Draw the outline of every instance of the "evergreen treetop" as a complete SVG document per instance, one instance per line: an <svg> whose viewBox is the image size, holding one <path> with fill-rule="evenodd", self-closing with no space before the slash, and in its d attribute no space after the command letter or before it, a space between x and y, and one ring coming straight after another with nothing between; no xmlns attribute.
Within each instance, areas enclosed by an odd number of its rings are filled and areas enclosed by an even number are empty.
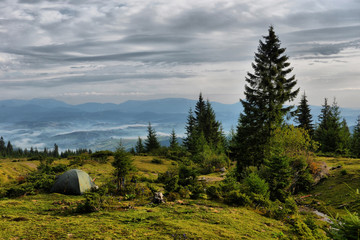
<svg viewBox="0 0 360 240"><path fill-rule="evenodd" d="M179 146L178 142L177 141L177 137L174 129L172 129L172 131L170 135L170 139L169 141L170 145L170 149L174 150L178 148Z"/></svg>
<svg viewBox="0 0 360 240"><path fill-rule="evenodd" d="M145 148L142 142L142 140L139 136L138 139L138 140L135 147L135 150L137 154L140 154L145 152Z"/></svg>
<svg viewBox="0 0 360 240"><path fill-rule="evenodd" d="M151 152L160 148L160 144L157 138L156 132L154 128L152 128L150 121L148 127L148 132L147 139L145 141L145 148L146 152Z"/></svg>
<svg viewBox="0 0 360 240"><path fill-rule="evenodd" d="M312 117L309 105L308 104L308 100L307 100L305 92L304 93L301 98L299 106L298 106L295 120L298 124L298 127L300 127L308 131L310 136L313 136L314 128L312 121Z"/></svg>

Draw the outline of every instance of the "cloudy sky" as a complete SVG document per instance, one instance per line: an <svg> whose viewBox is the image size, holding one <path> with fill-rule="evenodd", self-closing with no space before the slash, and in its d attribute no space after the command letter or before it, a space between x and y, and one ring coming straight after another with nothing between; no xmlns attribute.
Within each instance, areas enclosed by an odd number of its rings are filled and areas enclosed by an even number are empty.
<svg viewBox="0 0 360 240"><path fill-rule="evenodd" d="M131 99L150 99L170 97L182 97L196 99L200 91L213 102L234 103L243 97L246 72L252 71L251 66L259 39L266 34L269 26L273 25L289 58L301 90L306 91L310 104L321 105L325 97L336 98L341 107L360 108L360 0L207 0L78 0L74 1L18 0L0 0L0 99L54 98L75 104L92 101L118 103Z"/></svg>

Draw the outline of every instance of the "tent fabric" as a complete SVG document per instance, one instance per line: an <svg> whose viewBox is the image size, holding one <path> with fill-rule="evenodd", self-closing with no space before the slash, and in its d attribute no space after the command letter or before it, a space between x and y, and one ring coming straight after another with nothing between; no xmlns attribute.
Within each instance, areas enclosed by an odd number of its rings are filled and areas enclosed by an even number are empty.
<svg viewBox="0 0 360 240"><path fill-rule="evenodd" d="M62 174L61 176L57 178L51 190L51 192L55 192L64 194L75 195L80 195L84 193L86 191L96 186L90 177L87 173L81 170L75 169L71 169Z"/></svg>

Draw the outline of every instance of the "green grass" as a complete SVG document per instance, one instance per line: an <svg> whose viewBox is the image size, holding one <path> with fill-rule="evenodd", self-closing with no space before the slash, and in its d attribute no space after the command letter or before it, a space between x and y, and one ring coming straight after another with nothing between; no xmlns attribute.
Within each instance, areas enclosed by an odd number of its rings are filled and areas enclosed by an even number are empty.
<svg viewBox="0 0 360 240"><path fill-rule="evenodd" d="M7 239L64 239L68 238L85 239L174 239L174 236L181 236L185 234L188 239L274 239L273 236L281 232L286 234L289 230L283 223L263 216L245 208L235 208L208 201L185 201L187 204L180 204L170 203L157 206L149 205L137 205L133 202L119 202L117 208L89 214L76 214L69 211L82 197L66 196L58 194L42 194L34 196L26 196L22 198L4 200L0 201L0 238ZM58 204L61 199L67 204ZM128 210L127 205L133 205L134 207Z"/></svg>
<svg viewBox="0 0 360 240"><path fill-rule="evenodd" d="M192 200L186 199L177 203L171 202L160 205L150 205L151 199L146 199L130 201L125 201L117 197L109 197L111 201L107 208L98 212L86 214L80 214L75 211L77 204L84 200L84 196L69 196L58 194L39 194L32 196L25 196L13 199L0 199L0 239L66 239L71 238L80 239L184 239L184 235L189 239L274 239L274 236L291 235L289 226L279 221L265 217L256 211L244 208L231 207L223 204L207 200ZM134 163L138 170L137 174L143 175L149 178L156 179L158 173L163 173L174 165L173 160L163 159L163 164L152 163L153 156L135 156ZM35 170L40 162L34 161L30 162L23 160L16 162L8 159L1 161L1 173L6 178L16 180L19 176ZM113 168L110 163L102 164L89 160L77 168L88 172L98 185L105 183L111 179ZM69 160L58 160L53 164L69 164ZM218 172L204 177L213 178L220 178Z"/></svg>
<svg viewBox="0 0 360 240"><path fill-rule="evenodd" d="M37 166L39 165L39 161L27 161L23 159L0 159L0 187L5 185L8 184L16 182L17 179L21 176L25 176L28 172L36 170Z"/></svg>

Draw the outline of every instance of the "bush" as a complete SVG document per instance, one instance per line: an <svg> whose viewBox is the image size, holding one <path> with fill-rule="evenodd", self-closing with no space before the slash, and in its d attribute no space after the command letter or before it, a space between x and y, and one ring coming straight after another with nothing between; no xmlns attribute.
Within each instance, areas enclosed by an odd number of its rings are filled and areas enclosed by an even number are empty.
<svg viewBox="0 0 360 240"><path fill-rule="evenodd" d="M85 201L78 204L76 208L76 212L81 213L87 213L96 212L100 210L102 201L101 196L96 192L89 192L84 194L85 198Z"/></svg>
<svg viewBox="0 0 360 240"><path fill-rule="evenodd" d="M180 199L180 194L176 192L171 192L167 194L166 199L169 201L174 201Z"/></svg>
<svg viewBox="0 0 360 240"><path fill-rule="evenodd" d="M221 193L220 193L221 191L219 187L215 186L209 186L211 187L207 188L206 192L207 194L210 198L215 200L222 199Z"/></svg>
<svg viewBox="0 0 360 240"><path fill-rule="evenodd" d="M296 235L300 237L300 239L313 240L315 240L316 239L313 234L312 230L308 227L306 223L304 223L301 219L297 218L293 218L291 224L291 229Z"/></svg>
<svg viewBox="0 0 360 240"><path fill-rule="evenodd" d="M151 163L158 164L163 164L163 160L162 159L154 158L151 160Z"/></svg>
<svg viewBox="0 0 360 240"><path fill-rule="evenodd" d="M14 198L19 197L25 195L34 195L36 194L36 190L33 185L33 184L26 183L24 184L23 184L11 187L6 190L6 194L5 196L10 198Z"/></svg>
<svg viewBox="0 0 360 240"><path fill-rule="evenodd" d="M181 198L190 198L191 193L190 190L182 186L180 186L179 191L178 191Z"/></svg>
<svg viewBox="0 0 360 240"><path fill-rule="evenodd" d="M267 209L266 215L269 217L279 220L283 220L287 219L292 215L296 213L298 209L295 201L293 198L287 198L286 200L285 198L285 203L283 203L278 200L275 201L270 203L269 207Z"/></svg>
<svg viewBox="0 0 360 240"><path fill-rule="evenodd" d="M96 152L91 154L91 159L92 159L100 163L106 163L108 161L108 157L114 155L114 153L108 150L104 150L106 151L96 151Z"/></svg>
<svg viewBox="0 0 360 240"><path fill-rule="evenodd" d="M252 202L252 206L256 208L262 207L263 208L267 208L271 205L271 201L266 197L260 194L251 193L250 198Z"/></svg>
<svg viewBox="0 0 360 240"><path fill-rule="evenodd" d="M225 200L226 203L238 206L247 206L252 204L252 200L251 202L249 195L248 197L245 193L242 193L238 190L234 190L230 192L229 192L226 197Z"/></svg>
<svg viewBox="0 0 360 240"><path fill-rule="evenodd" d="M266 181L258 176L257 173L253 172L252 172L245 178L243 182L245 190L247 193L248 194L253 193L261 195L265 198L268 198L269 196L269 187Z"/></svg>

